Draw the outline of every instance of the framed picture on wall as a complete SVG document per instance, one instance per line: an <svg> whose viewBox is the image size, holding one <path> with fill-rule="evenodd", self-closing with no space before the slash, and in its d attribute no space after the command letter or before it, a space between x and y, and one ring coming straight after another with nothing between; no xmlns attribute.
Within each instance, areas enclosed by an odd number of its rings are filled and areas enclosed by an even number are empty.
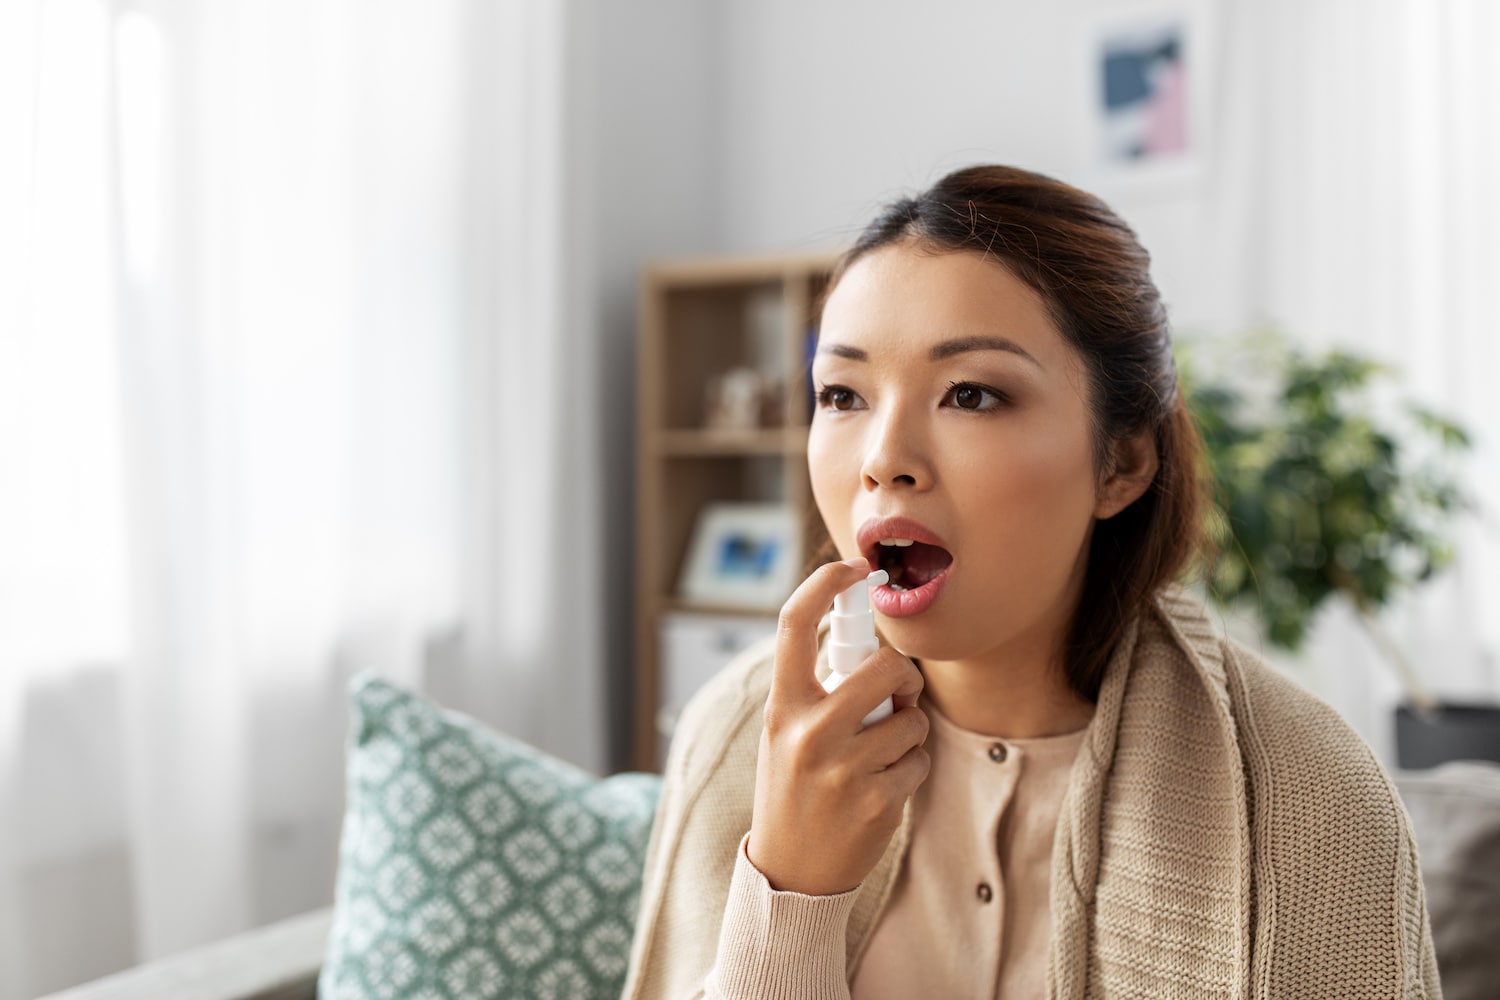
<svg viewBox="0 0 1500 1000"><path fill-rule="evenodd" d="M1122 184L1182 184L1196 179L1208 148L1207 75L1203 53L1208 31L1203 0L1159 0L1155 2L1112 6L1091 19L1083 36L1089 82L1089 154L1099 185L1106 188Z"/></svg>
<svg viewBox="0 0 1500 1000"><path fill-rule="evenodd" d="M800 550L800 535L791 506L779 503L707 503L698 515L678 589L683 598L703 604L774 610L784 602L796 585Z"/></svg>

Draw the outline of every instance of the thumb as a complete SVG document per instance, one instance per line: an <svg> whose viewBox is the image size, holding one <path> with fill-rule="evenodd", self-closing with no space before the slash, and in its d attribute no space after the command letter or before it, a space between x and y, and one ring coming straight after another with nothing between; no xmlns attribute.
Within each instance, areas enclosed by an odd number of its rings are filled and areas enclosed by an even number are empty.
<svg viewBox="0 0 1500 1000"><path fill-rule="evenodd" d="M818 625L838 594L869 574L869 566L865 559L861 558L825 564L814 571L794 592L783 606L779 618L771 696L780 700L811 701L821 697L823 692L815 676Z"/></svg>

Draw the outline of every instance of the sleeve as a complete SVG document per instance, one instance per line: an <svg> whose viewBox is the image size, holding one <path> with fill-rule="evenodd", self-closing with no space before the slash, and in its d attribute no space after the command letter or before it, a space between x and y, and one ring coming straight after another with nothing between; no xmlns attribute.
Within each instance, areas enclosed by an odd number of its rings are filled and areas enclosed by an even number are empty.
<svg viewBox="0 0 1500 1000"><path fill-rule="evenodd" d="M716 961L704 987L707 1000L792 1000L848 1000L845 941L848 922L860 888L827 897L774 890L747 856L748 834L740 843L719 937Z"/></svg>
<svg viewBox="0 0 1500 1000"><path fill-rule="evenodd" d="M750 828L761 716L770 674L770 642L751 648L696 693L684 709L668 754L661 794L644 865L641 898L622 1000L687 1000L703 996L705 980L717 961L717 944L736 865L736 849Z"/></svg>

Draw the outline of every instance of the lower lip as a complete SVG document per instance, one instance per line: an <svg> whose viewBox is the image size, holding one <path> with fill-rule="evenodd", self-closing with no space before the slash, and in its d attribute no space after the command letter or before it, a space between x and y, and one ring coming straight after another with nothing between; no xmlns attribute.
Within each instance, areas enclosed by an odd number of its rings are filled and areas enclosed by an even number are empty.
<svg viewBox="0 0 1500 1000"><path fill-rule="evenodd" d="M922 614L936 601L952 566L944 569L940 574L921 586L911 590L900 591L892 590L887 584L871 588L870 599L875 610L889 618L906 618Z"/></svg>

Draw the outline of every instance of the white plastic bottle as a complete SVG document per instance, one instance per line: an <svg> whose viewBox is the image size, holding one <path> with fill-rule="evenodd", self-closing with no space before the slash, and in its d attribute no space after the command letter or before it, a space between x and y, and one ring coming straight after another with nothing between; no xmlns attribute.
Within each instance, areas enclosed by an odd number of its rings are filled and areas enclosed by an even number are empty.
<svg viewBox="0 0 1500 1000"><path fill-rule="evenodd" d="M828 650L829 673L823 683L824 689L832 693L871 654L879 648L875 632L874 619L869 600L869 587L885 584L889 578L887 571L877 570L837 595L831 616ZM870 712L863 720L865 727L889 716L893 713L892 699L887 699Z"/></svg>

